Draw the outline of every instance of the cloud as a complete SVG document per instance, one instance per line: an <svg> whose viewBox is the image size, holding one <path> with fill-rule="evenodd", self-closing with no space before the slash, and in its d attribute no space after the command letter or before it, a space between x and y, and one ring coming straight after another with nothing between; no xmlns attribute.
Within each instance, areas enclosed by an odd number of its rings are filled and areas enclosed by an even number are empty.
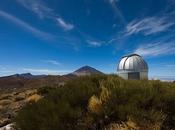
<svg viewBox="0 0 175 130"><path fill-rule="evenodd" d="M108 1L112 4L119 2L119 0L110 0Z"/></svg>
<svg viewBox="0 0 175 130"><path fill-rule="evenodd" d="M54 10L48 7L40 0L17 0L18 3L27 9L33 12L39 16L41 18L45 18L52 17L54 15L53 11Z"/></svg>
<svg viewBox="0 0 175 130"><path fill-rule="evenodd" d="M143 33L144 35L148 35L157 33L166 31L172 26L175 24L174 22L170 22L169 18L164 16L165 17L160 17L154 16L156 17L147 17L141 20L134 20L127 25L126 30L126 35L130 35L139 33Z"/></svg>
<svg viewBox="0 0 175 130"><path fill-rule="evenodd" d="M42 60L43 62L55 65L61 65L61 63L57 62L59 61L53 60Z"/></svg>
<svg viewBox="0 0 175 130"><path fill-rule="evenodd" d="M18 18L9 14L5 12L0 10L0 16L12 22L21 27L27 31L33 34L38 37L43 38L53 38L54 36L46 32L40 30L34 27Z"/></svg>
<svg viewBox="0 0 175 130"><path fill-rule="evenodd" d="M0 77L3 76L11 75L15 73L15 70L10 68L6 66L0 65Z"/></svg>
<svg viewBox="0 0 175 130"><path fill-rule="evenodd" d="M59 16L59 15L54 13L54 10L46 6L44 2L40 0L17 0L18 3L27 9L31 11L39 16L39 18L43 19L46 18L53 20L54 22L56 21L60 27L67 31L70 30L72 30L74 27L74 25L66 22L65 21L63 18L57 16Z"/></svg>
<svg viewBox="0 0 175 130"><path fill-rule="evenodd" d="M175 46L174 42L168 42L164 43L160 42L152 42L154 43L144 44L142 45L137 48L134 52L135 53L139 54L143 56L153 56L166 55L175 54Z"/></svg>
<svg viewBox="0 0 175 130"><path fill-rule="evenodd" d="M117 4L119 1L120 0L108 0L109 3L113 9L115 14L118 19L119 17L119 19L124 25L126 22L126 21L122 13L118 7Z"/></svg>
<svg viewBox="0 0 175 130"><path fill-rule="evenodd" d="M108 39L107 44L111 44L116 42L120 39L118 38L113 38L109 40Z"/></svg>
<svg viewBox="0 0 175 130"><path fill-rule="evenodd" d="M61 18L57 18L58 25L64 29L65 30L72 30L74 27L74 25L66 22Z"/></svg>
<svg viewBox="0 0 175 130"><path fill-rule="evenodd" d="M85 41L91 46L94 47L100 47L101 46L103 42L94 41L90 40Z"/></svg>
<svg viewBox="0 0 175 130"><path fill-rule="evenodd" d="M22 70L26 72L32 73L35 74L43 74L56 75L60 74L63 75L61 74L66 74L72 71L68 70L60 70L62 71L58 70L44 69L28 68L23 68Z"/></svg>
<svg viewBox="0 0 175 130"><path fill-rule="evenodd" d="M49 75L61 75L66 74L72 72L71 70L59 70L44 68L40 69L42 68L32 68L18 67L20 68L12 67L8 67L0 66L0 76L5 76L12 75L18 73L18 74L25 73L31 73L36 75L40 75L44 74Z"/></svg>
<svg viewBox="0 0 175 130"><path fill-rule="evenodd" d="M166 67L173 67L174 69L175 65L175 64L166 64Z"/></svg>

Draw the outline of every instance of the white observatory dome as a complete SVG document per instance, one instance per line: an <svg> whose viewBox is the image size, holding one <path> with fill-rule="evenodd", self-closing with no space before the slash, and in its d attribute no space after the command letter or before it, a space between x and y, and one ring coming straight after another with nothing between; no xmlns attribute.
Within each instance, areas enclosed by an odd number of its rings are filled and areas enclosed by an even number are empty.
<svg viewBox="0 0 175 130"><path fill-rule="evenodd" d="M126 56L122 57L119 63L117 68L117 72L119 76L125 79L148 79L148 66L147 64L141 56L137 54L133 54Z"/></svg>

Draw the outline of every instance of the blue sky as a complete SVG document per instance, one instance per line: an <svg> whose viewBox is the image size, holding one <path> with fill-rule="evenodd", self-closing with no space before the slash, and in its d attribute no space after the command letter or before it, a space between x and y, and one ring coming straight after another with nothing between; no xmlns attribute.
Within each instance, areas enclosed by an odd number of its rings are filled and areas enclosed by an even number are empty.
<svg viewBox="0 0 175 130"><path fill-rule="evenodd" d="M140 54L148 62L149 68L149 77L164 77L175 78L175 0L91 0L12 0L4 0L0 2L0 76L18 73L30 72L34 74L63 74L68 73L84 65L89 65L106 73L116 73L116 66L122 56L127 54L136 53Z"/></svg>

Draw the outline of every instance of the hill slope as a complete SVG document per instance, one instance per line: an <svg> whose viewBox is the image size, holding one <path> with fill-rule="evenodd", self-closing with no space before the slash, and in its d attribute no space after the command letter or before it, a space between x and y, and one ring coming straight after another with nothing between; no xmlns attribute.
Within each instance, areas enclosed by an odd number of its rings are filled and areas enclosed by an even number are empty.
<svg viewBox="0 0 175 130"><path fill-rule="evenodd" d="M85 66L78 69L72 73L70 73L66 75L58 76L60 75L55 76L49 75L33 75L29 73L19 74L15 74L10 76L0 77L0 90L16 89L27 88L38 88L44 86L59 86L59 84L72 79L76 78L78 76L83 76L95 74L103 74L103 73L89 66Z"/></svg>
<svg viewBox="0 0 175 130"><path fill-rule="evenodd" d="M97 70L96 69L89 66L84 66L82 67L72 73L75 75L80 76L90 75L95 74L103 74L103 73Z"/></svg>

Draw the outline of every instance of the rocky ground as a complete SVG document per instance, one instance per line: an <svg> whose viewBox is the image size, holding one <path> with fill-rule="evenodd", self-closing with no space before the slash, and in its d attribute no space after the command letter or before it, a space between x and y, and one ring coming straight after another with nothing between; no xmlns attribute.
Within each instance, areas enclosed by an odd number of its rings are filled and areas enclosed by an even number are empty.
<svg viewBox="0 0 175 130"><path fill-rule="evenodd" d="M82 75L97 74L101 74L103 73L89 66L85 66L73 72L66 75L61 76L57 75L58 76L44 75L37 76L29 73L23 74L17 74L9 76L4 77L0 77L0 130L5 130L1 128L11 123L13 119L19 110L27 103L31 101L36 101L43 97L37 94L37 89L38 89L45 86L54 87L58 87L62 86L68 81L77 78L77 76Z"/></svg>
<svg viewBox="0 0 175 130"><path fill-rule="evenodd" d="M41 96L37 94L37 90L35 89L22 89L24 90L11 91L5 92L5 91L0 93L0 128L7 125L8 124L12 122L12 120L15 116L18 111L27 103L31 101L36 101L41 98Z"/></svg>

